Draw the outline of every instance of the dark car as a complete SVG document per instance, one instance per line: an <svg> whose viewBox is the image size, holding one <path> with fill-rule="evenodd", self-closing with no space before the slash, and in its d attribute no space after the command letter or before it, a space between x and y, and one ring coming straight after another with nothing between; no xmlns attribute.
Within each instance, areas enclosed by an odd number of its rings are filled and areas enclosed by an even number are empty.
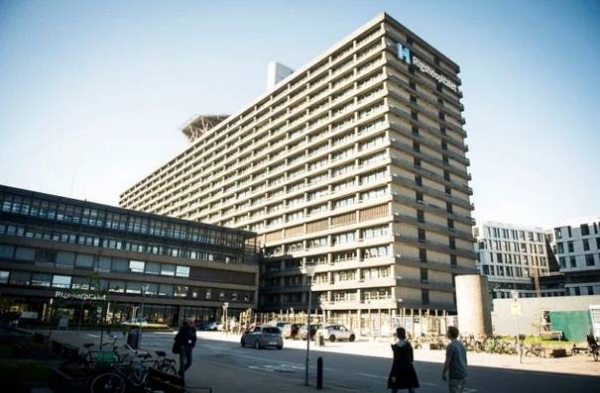
<svg viewBox="0 0 600 393"><path fill-rule="evenodd" d="M301 325L296 323L291 324L287 323L281 328L282 332L282 335L284 339L296 339L298 336L299 330Z"/></svg>
<svg viewBox="0 0 600 393"><path fill-rule="evenodd" d="M283 339L281 334L281 330L277 327L270 326L264 325L266 326L255 326L250 328L243 333L240 343L242 347L250 346L259 349L270 346L275 347L280 350L283 348Z"/></svg>
<svg viewBox="0 0 600 393"><path fill-rule="evenodd" d="M302 324L301 326L300 324L298 335L302 340L307 340L306 324ZM323 326L320 324L311 324L310 327L310 338L313 339L315 335L317 330Z"/></svg>

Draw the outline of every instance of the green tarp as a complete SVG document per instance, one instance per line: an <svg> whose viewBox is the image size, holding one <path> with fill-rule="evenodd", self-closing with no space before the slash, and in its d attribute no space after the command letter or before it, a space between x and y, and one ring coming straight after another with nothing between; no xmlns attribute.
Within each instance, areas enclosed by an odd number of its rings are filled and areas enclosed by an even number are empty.
<svg viewBox="0 0 600 393"><path fill-rule="evenodd" d="M586 341L586 336L591 325L591 321L589 311L550 311L551 330L559 330L563 332L564 338L565 340L574 341Z"/></svg>

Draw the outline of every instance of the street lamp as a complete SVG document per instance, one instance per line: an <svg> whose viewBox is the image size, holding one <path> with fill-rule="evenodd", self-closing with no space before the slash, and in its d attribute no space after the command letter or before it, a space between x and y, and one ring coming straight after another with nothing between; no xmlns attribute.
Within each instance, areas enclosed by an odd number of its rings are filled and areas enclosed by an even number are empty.
<svg viewBox="0 0 600 393"><path fill-rule="evenodd" d="M223 327L225 331L226 335L228 335L228 328L227 313L229 302L224 302L223 305L223 316L224 318Z"/></svg>
<svg viewBox="0 0 600 393"><path fill-rule="evenodd" d="M306 275L308 283L308 301L307 310L308 310L306 323L307 337L306 359L305 368L305 385L308 386L309 384L309 365L310 343L310 326L311 310L312 280L316 269L316 265L309 265L305 263L303 267L300 268L302 274Z"/></svg>
<svg viewBox="0 0 600 393"><path fill-rule="evenodd" d="M141 349L142 330L142 326L144 315L144 298L145 294L149 287L149 284L142 285L141 290L141 292L142 296L140 308L139 326L138 345L138 349Z"/></svg>

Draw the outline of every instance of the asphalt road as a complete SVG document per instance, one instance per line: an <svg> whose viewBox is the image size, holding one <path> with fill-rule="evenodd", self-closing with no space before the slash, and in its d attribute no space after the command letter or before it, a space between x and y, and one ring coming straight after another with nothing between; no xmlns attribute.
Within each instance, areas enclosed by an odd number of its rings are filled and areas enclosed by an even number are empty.
<svg viewBox="0 0 600 393"><path fill-rule="evenodd" d="M241 348L238 336L225 337L222 333L201 332L194 353L194 364L185 376L189 386L212 386L214 393L242 391L246 393L271 392L297 392L315 389L317 357L322 356L324 365L324 390L330 392L359 392L366 393L385 392L387 376L391 363L391 351L387 343L365 341L350 343L326 343L326 347L321 349L311 345L310 358L310 387L304 387L305 373L306 341L286 341L284 350ZM589 392L600 391L600 362L594 362L583 357L576 359L588 369L588 375L579 375L567 370L561 370L561 364L566 366L570 363L556 363L550 359L536 362L539 370L531 370L534 361L528 359L529 365L519 366L517 357L513 356L469 354L469 376L467 392L503 393L508 392ZM447 392L446 384L440 378L444 351L417 350L415 365L421 384L420 393L438 393ZM170 350L175 333L143 333L142 348L149 350ZM91 339L97 339L97 335L82 332L79 340Z"/></svg>

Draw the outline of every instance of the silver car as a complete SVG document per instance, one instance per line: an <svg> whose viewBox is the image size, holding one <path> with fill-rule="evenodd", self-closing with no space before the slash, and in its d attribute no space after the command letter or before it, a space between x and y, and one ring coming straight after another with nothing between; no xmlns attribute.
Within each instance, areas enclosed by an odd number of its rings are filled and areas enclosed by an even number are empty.
<svg viewBox="0 0 600 393"><path fill-rule="evenodd" d="M254 326L244 332L241 339L241 346L243 347L250 346L259 349L266 347L275 347L280 350L283 348L283 340L281 331L278 327L268 326Z"/></svg>
<svg viewBox="0 0 600 393"><path fill-rule="evenodd" d="M352 330L340 324L329 324L324 326L317 331L317 335L322 335L326 339L332 342L339 340L347 340L351 342L355 340L356 336Z"/></svg>

